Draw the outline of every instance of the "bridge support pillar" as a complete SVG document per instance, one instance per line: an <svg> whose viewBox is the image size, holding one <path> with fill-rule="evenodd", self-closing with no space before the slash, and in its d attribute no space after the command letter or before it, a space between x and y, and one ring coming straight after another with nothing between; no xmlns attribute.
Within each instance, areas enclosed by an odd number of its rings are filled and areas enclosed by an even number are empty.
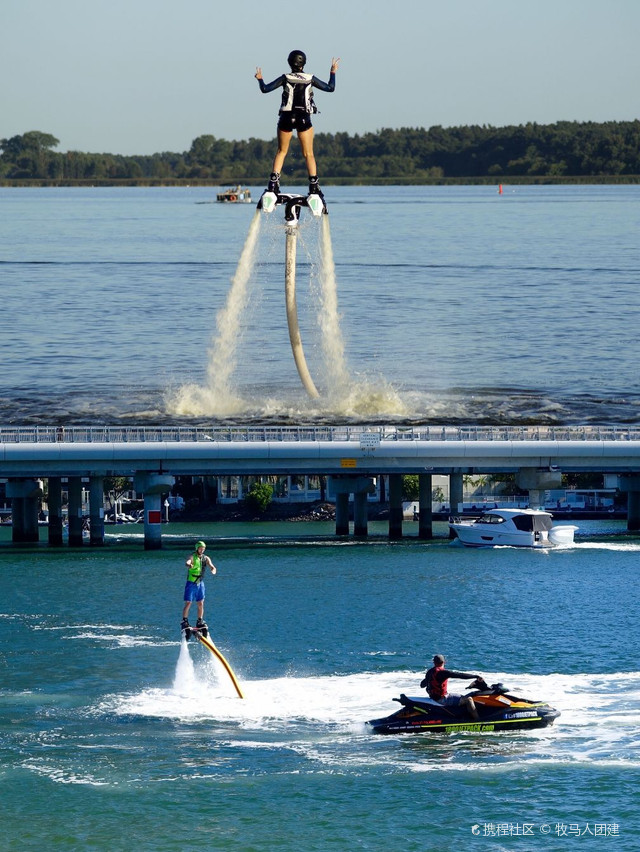
<svg viewBox="0 0 640 852"><path fill-rule="evenodd" d="M450 473L449 480L449 490L450 516L454 517L463 511L464 491L464 484L463 473ZM450 529L448 538L453 539L456 537L456 533Z"/></svg>
<svg viewBox="0 0 640 852"><path fill-rule="evenodd" d="M544 491L549 489L560 488L562 484L562 475L560 471L552 471L547 469L529 468L520 468L516 475L516 483L518 487L528 491L529 495L529 507L535 509L544 508Z"/></svg>
<svg viewBox="0 0 640 852"><path fill-rule="evenodd" d="M82 490L83 492L82 479L79 477L69 477L68 482L68 538L69 546L82 546L83 542L83 524L82 501Z"/></svg>
<svg viewBox="0 0 640 852"><path fill-rule="evenodd" d="M349 534L349 493L338 493L335 498L336 502L336 536L344 536Z"/></svg>
<svg viewBox="0 0 640 852"><path fill-rule="evenodd" d="M354 494L354 536L359 537L366 537L368 534L368 491L363 491Z"/></svg>
<svg viewBox="0 0 640 852"><path fill-rule="evenodd" d="M402 474L389 474L389 539L401 539L403 534L402 525L403 518L402 497Z"/></svg>
<svg viewBox="0 0 640 852"><path fill-rule="evenodd" d="M170 492L176 482L172 475L149 473L136 473L134 480L135 491L144 495L144 550L153 550L160 549L162 545L161 536L162 512L162 495Z"/></svg>
<svg viewBox="0 0 640 852"><path fill-rule="evenodd" d="M60 477L49 477L48 482L48 542L50 546L61 546L63 542L62 490L62 483Z"/></svg>
<svg viewBox="0 0 640 852"><path fill-rule="evenodd" d="M431 539L433 535L432 500L432 474L419 474L418 478L419 486L419 510L418 533L418 538L423 539Z"/></svg>
<svg viewBox="0 0 640 852"><path fill-rule="evenodd" d="M364 537L368 535L368 507L367 502L368 494L375 493L375 486L372 477L354 476L346 476L342 477L329 477L329 492L336 502L336 535L349 535L349 495L354 493L354 535Z"/></svg>
<svg viewBox="0 0 640 852"><path fill-rule="evenodd" d="M9 480L6 485L6 496L12 500L12 541L16 543L39 542L38 514L39 504L42 495L42 483L38 480L28 479Z"/></svg>
<svg viewBox="0 0 640 852"><path fill-rule="evenodd" d="M92 476L90 479L89 493L90 503L90 546L104 546L104 476Z"/></svg>
<svg viewBox="0 0 640 852"><path fill-rule="evenodd" d="M620 477L620 489L627 494L627 530L634 531L640 530L640 475L626 475Z"/></svg>

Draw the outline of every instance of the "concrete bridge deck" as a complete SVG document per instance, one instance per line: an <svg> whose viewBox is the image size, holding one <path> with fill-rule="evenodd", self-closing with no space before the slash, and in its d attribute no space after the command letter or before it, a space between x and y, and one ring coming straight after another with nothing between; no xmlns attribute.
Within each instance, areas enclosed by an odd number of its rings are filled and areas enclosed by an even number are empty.
<svg viewBox="0 0 640 852"><path fill-rule="evenodd" d="M450 475L453 505L462 488L463 474L516 473L518 483L529 492L532 506L545 489L559 486L562 472L595 472L619 474L629 495L629 528L640 529L640 426L376 426L220 427L210 428L181 426L107 427L36 427L0 427L0 478L7 479L7 494L14 502L20 537L22 525L32 526L33 504L41 477L49 479L49 500L57 504L61 478L68 478L75 510L82 479L89 479L95 505L101 499L104 476L125 475L134 477L135 488L145 498L145 545L159 547L160 497L170 491L176 476L321 474L329 477L330 492L336 499L336 532L344 534L349 495L353 493L357 533L366 535L366 494L371 488L372 476L389 475L393 537L398 537L398 513L401 509L401 474L419 474L421 534L430 538L431 474ZM96 510L91 516L92 538L102 539L104 524Z"/></svg>

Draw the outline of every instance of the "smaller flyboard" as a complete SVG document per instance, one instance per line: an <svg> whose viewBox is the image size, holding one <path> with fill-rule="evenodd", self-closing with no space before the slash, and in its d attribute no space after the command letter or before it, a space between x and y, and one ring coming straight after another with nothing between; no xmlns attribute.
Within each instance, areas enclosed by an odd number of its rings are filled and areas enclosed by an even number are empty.
<svg viewBox="0 0 640 852"><path fill-rule="evenodd" d="M243 699L244 697L240 686L234 672L226 659L210 638L208 634L208 629L205 625L204 627L188 627L189 636L185 637L194 636L202 644L218 659L225 669L231 680L239 698ZM186 634L187 630L182 631Z"/></svg>
<svg viewBox="0 0 640 852"><path fill-rule="evenodd" d="M277 193L265 190L259 200L256 208L266 213L272 213L278 205L285 206L285 219L288 225L294 225L298 223L301 207L309 208L313 216L318 217L328 212L324 196L318 193L312 193L306 196L293 193Z"/></svg>

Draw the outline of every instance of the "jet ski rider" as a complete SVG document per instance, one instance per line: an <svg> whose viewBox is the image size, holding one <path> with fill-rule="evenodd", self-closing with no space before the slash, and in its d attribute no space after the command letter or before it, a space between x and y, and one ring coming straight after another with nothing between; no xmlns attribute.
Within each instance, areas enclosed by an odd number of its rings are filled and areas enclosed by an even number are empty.
<svg viewBox="0 0 640 852"><path fill-rule="evenodd" d="M261 67L257 67L255 75L262 93L268 93L282 86L283 91L277 128L277 149L267 190L278 194L280 190L280 175L289 147L294 128L296 129L309 175L309 192L322 196L318 182L317 167L313 151L313 129L310 115L318 111L314 103L312 90L314 87L326 92L333 92L335 88L335 75L338 69L339 59L333 58L330 70L329 82L325 83L313 75L303 72L307 57L302 50L294 50L289 55L287 60L291 71L281 75L270 83L264 83Z"/></svg>
<svg viewBox="0 0 640 852"><path fill-rule="evenodd" d="M445 659L443 655L437 653L433 658L434 666L428 670L420 684L420 688L426 688L430 698L443 706L455 707L459 706L465 709L476 722L479 718L478 712L472 697L448 693L448 679L459 679L472 680L480 677L475 674L454 671L445 669Z"/></svg>

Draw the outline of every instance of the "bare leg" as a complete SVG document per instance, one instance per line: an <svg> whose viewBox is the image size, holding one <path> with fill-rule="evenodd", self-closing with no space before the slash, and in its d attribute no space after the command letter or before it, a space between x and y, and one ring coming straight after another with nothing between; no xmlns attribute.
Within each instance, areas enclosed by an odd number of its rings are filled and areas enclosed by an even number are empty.
<svg viewBox="0 0 640 852"><path fill-rule="evenodd" d="M277 152L274 158L272 171L280 175L288 151L292 133L278 129L277 135L278 147Z"/></svg>
<svg viewBox="0 0 640 852"><path fill-rule="evenodd" d="M183 608L183 612L182 614L183 618L187 618L190 609L191 603L190 601L186 601Z"/></svg>
<svg viewBox="0 0 640 852"><path fill-rule="evenodd" d="M297 132L303 154L306 164L309 177L313 177L317 176L317 166L313 151L313 137L314 139L313 127L306 130Z"/></svg>
<svg viewBox="0 0 640 852"><path fill-rule="evenodd" d="M468 697L463 697L460 701L460 705L463 706L475 721L479 720L478 712L473 698L466 696Z"/></svg>
<svg viewBox="0 0 640 852"><path fill-rule="evenodd" d="M198 617L199 619L203 619L204 613L204 600L199 600L201 601L197 601Z"/></svg>

